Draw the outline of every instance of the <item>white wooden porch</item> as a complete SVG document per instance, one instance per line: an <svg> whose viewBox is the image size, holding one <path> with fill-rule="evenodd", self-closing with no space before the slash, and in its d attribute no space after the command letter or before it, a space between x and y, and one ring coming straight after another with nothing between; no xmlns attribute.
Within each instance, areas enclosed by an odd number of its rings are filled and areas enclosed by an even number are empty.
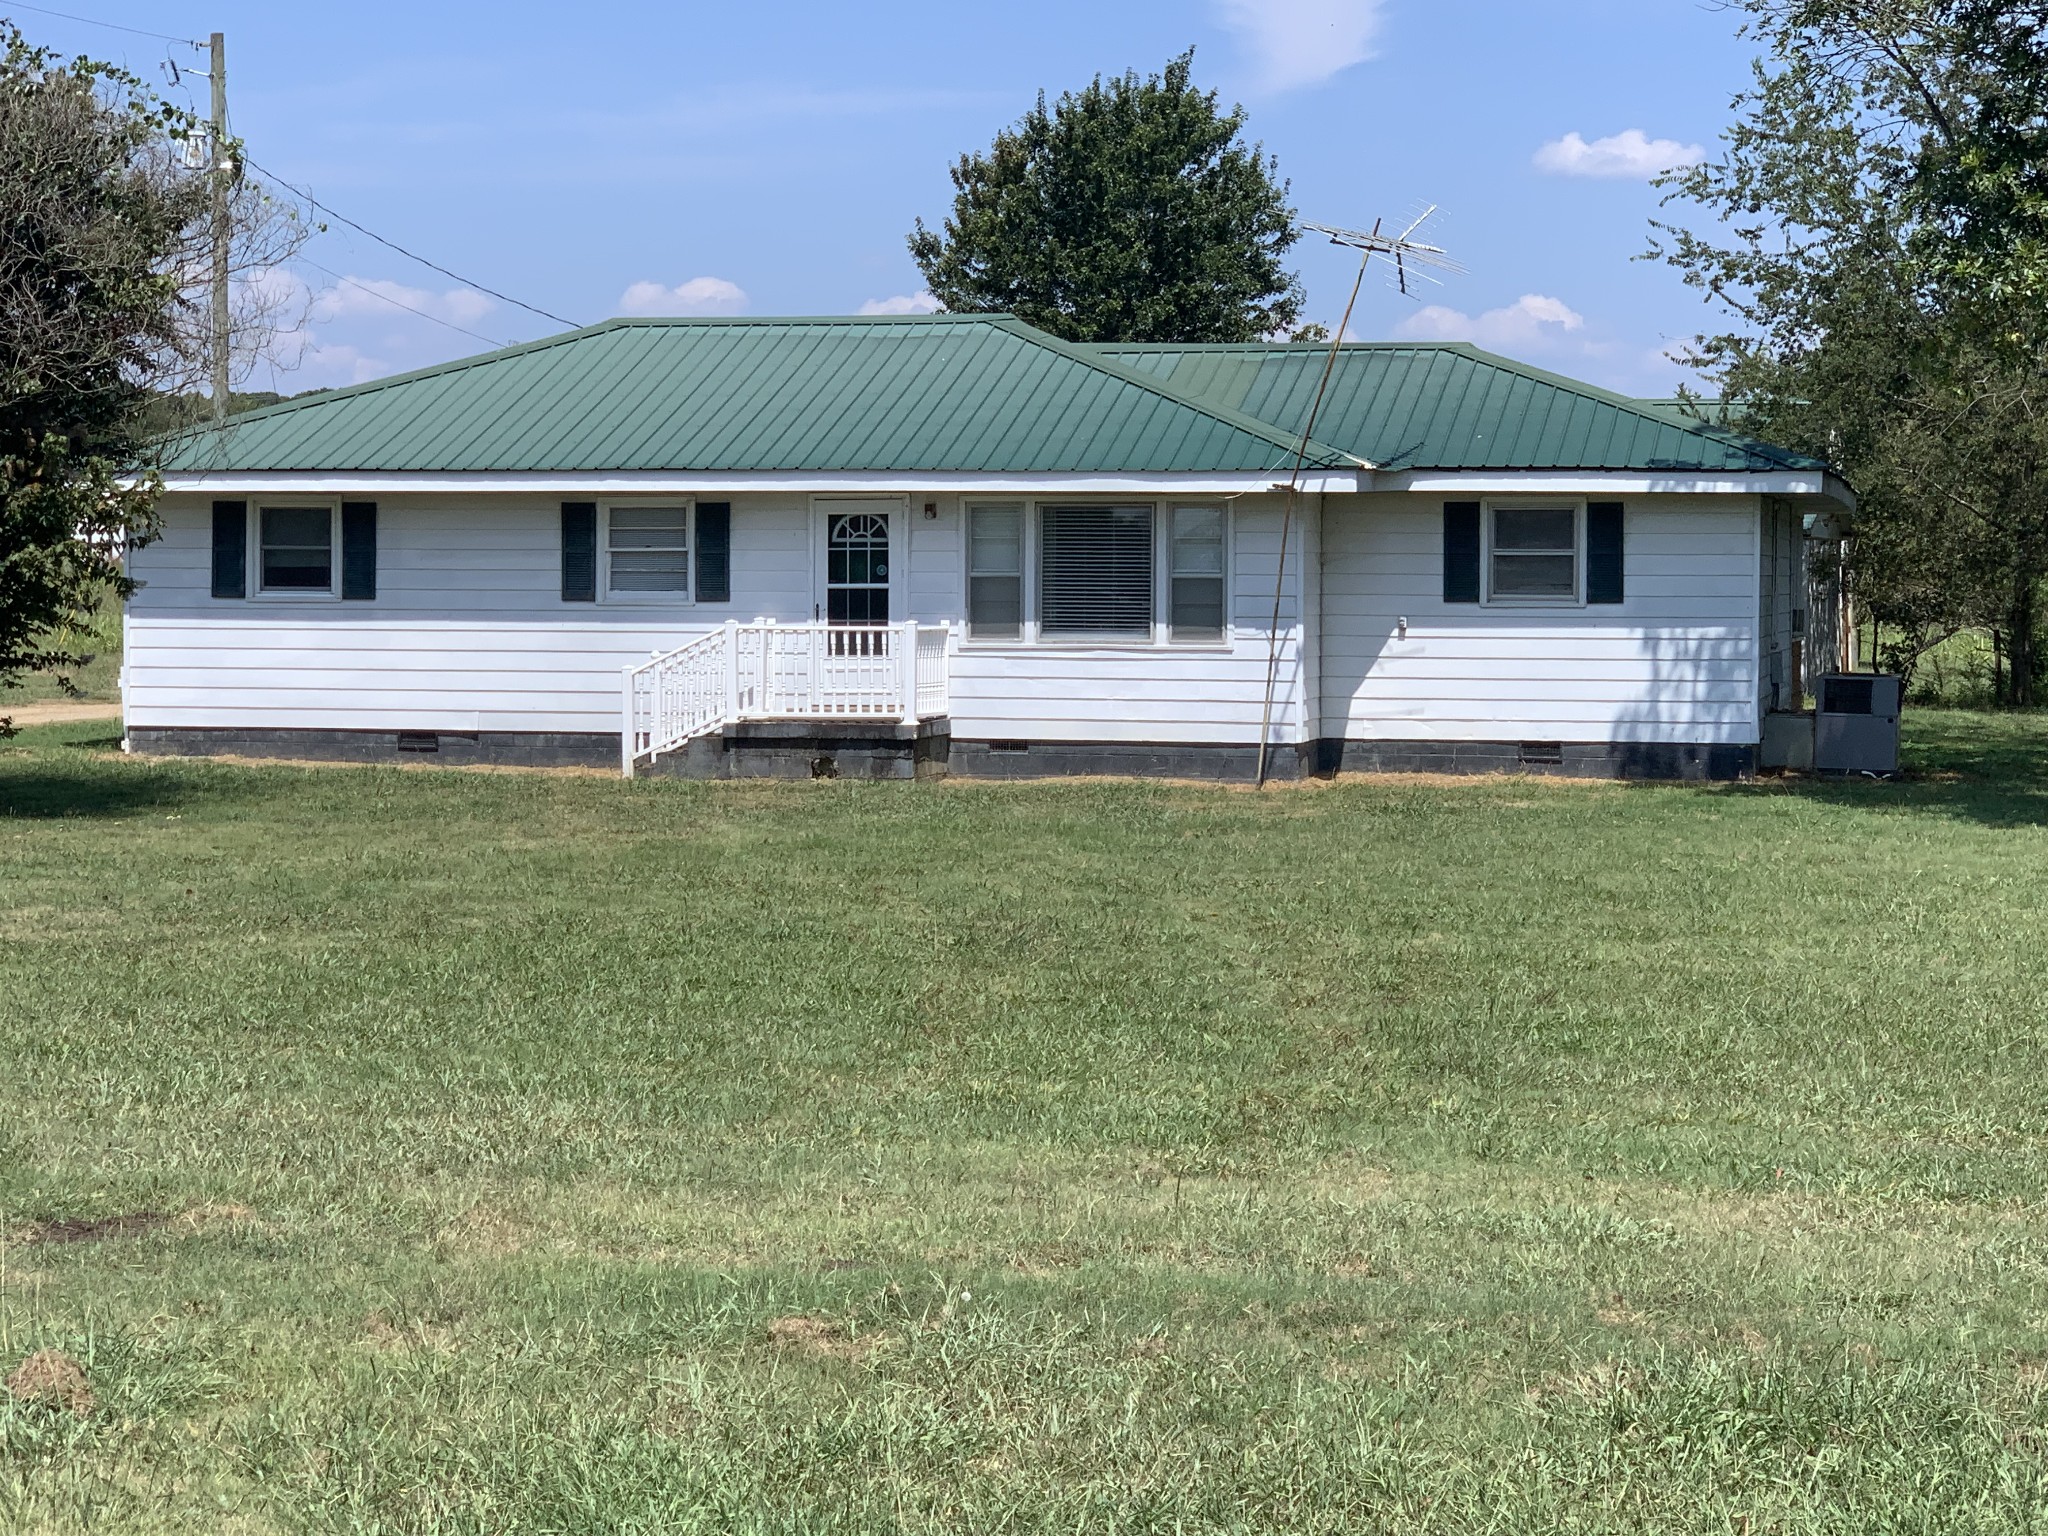
<svg viewBox="0 0 2048 1536"><path fill-rule="evenodd" d="M621 771L629 779L639 766L712 731L748 721L888 721L914 725L949 713L949 626L909 622L857 627L824 623L729 622L712 632L624 672Z"/></svg>

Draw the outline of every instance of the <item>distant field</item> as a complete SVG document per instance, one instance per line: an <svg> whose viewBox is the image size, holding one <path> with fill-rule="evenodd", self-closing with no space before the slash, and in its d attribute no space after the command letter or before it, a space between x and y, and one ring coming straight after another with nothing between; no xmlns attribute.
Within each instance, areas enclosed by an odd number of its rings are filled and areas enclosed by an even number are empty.
<svg viewBox="0 0 2048 1536"><path fill-rule="evenodd" d="M53 637L47 649L90 658L81 665L57 671L44 671L27 674L10 687L0 686L0 715L11 705L76 697L97 702L118 702L120 694L119 680L122 644L122 624L119 604L109 603L89 626L79 631L63 631Z"/></svg>
<svg viewBox="0 0 2048 1536"><path fill-rule="evenodd" d="M82 1362L90 1407L46 1354L43 1396L0 1401L0 1530L144 1532L1832 1532L2004 1532L2048 1529L2048 720L1915 714L1909 783L1694 787L1354 779L1266 793L1110 782L1034 785L693 784L542 775L132 762L108 751L105 725L32 730L0 750L0 1373L44 1349Z"/></svg>

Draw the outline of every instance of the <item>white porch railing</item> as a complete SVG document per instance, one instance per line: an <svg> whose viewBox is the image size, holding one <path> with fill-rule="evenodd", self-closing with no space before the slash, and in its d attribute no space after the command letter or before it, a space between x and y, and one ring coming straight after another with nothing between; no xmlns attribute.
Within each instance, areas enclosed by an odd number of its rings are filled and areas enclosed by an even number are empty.
<svg viewBox="0 0 2048 1536"><path fill-rule="evenodd" d="M710 731L748 720L827 719L899 720L907 724L949 713L949 626L909 623L873 626L731 622L683 646L624 671L621 768L631 778L638 765Z"/></svg>

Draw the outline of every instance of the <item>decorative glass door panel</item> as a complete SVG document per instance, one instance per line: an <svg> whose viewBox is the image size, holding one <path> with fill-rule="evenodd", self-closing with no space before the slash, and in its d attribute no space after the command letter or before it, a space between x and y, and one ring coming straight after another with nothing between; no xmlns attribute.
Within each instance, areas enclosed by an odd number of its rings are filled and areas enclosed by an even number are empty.
<svg viewBox="0 0 2048 1536"><path fill-rule="evenodd" d="M827 531L826 619L833 625L871 626L890 622L890 521L885 514L866 512L830 513Z"/></svg>

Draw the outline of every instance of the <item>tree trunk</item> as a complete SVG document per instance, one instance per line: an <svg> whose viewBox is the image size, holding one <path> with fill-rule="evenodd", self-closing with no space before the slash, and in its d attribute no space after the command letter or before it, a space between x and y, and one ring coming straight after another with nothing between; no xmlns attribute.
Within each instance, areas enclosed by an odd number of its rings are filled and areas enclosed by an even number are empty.
<svg viewBox="0 0 2048 1536"><path fill-rule="evenodd" d="M2010 682L2009 702L2015 708L2031 708L2036 702L2035 578L2027 573L2016 583L2009 619L2008 644Z"/></svg>

